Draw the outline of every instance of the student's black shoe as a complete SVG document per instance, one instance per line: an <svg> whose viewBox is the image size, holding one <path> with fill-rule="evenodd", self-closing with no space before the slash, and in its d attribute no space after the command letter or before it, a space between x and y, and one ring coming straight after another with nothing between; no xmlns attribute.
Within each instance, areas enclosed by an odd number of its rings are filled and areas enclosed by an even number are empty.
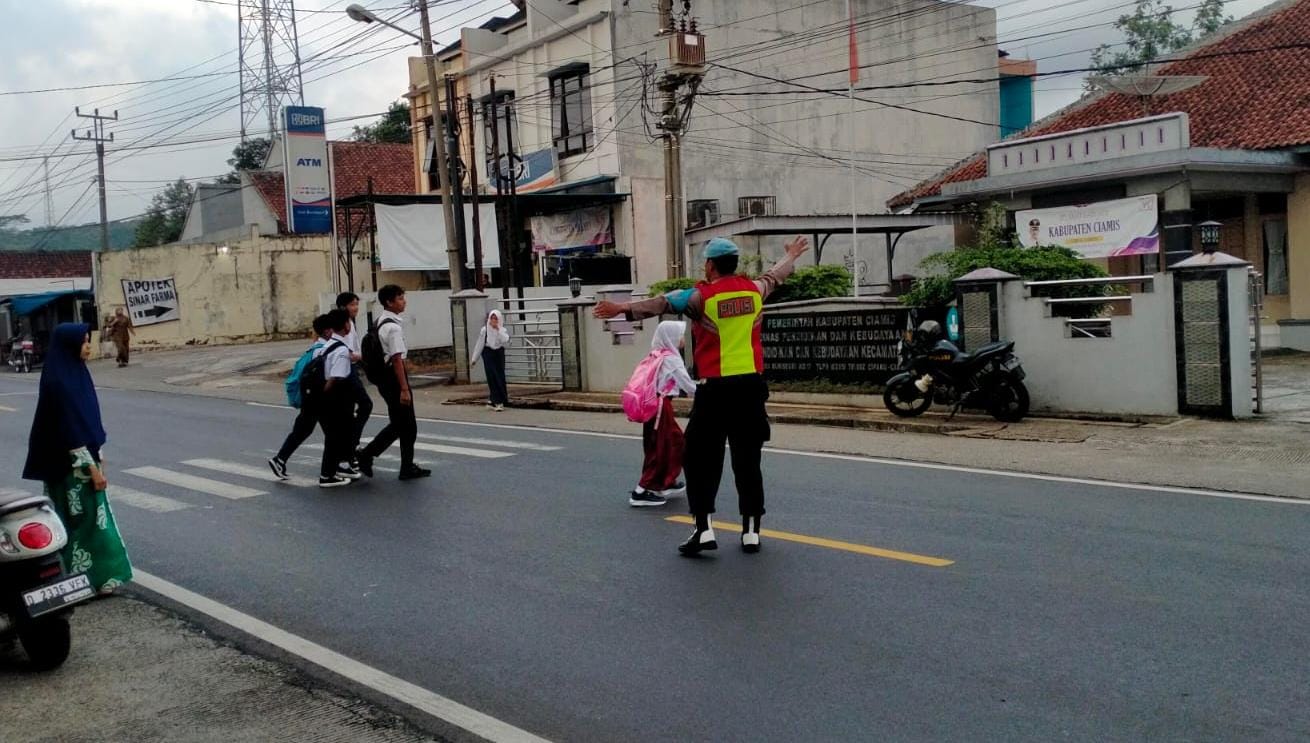
<svg viewBox="0 0 1310 743"><path fill-rule="evenodd" d="M425 469L416 465L412 465L402 470L399 475L399 479L402 481L414 480L428 477L432 474L431 470Z"/></svg>
<svg viewBox="0 0 1310 743"><path fill-rule="evenodd" d="M708 551L717 550L718 545L712 528L704 530L696 530L678 549L681 554L685 556L694 556L704 551Z"/></svg>
<svg viewBox="0 0 1310 743"><path fill-rule="evenodd" d="M353 467L346 463L342 463L338 467L336 474L340 477L344 477L353 481L361 479L363 475L360 470Z"/></svg>
<svg viewBox="0 0 1310 743"><path fill-rule="evenodd" d="M686 491L686 486L684 482L678 480L674 485L667 489L658 492L660 495L666 498L676 497L685 495Z"/></svg>
<svg viewBox="0 0 1310 743"><path fill-rule="evenodd" d="M629 504L633 507L657 507L666 505L667 500L658 493L651 491L637 491L635 490L630 493Z"/></svg>
<svg viewBox="0 0 1310 743"><path fill-rule="evenodd" d="M337 475L329 477L319 477L319 488L331 488L342 487L351 484L353 480Z"/></svg>
<svg viewBox="0 0 1310 743"><path fill-rule="evenodd" d="M373 463L375 458L361 451L357 451L353 463L362 474L370 478L374 477Z"/></svg>
<svg viewBox="0 0 1310 743"><path fill-rule="evenodd" d="M278 480L286 481L290 479L287 469L287 463L276 457L268 459L270 468Z"/></svg>

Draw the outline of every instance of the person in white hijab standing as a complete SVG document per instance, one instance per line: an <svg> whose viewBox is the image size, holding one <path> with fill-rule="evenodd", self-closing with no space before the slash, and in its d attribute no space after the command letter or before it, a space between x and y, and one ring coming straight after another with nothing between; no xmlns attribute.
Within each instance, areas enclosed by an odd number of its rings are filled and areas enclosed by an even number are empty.
<svg viewBox="0 0 1310 743"><path fill-rule="evenodd" d="M660 357L660 366L656 378L656 390L661 399L659 411L654 418L643 423L643 442L644 458L641 479L630 495L629 504L634 507L652 507L664 505L669 497L685 492L685 485L677 480L683 468L683 457L685 450L685 436L675 417L672 399L680 394L695 396L696 385L689 375L681 352L686 332L686 323L681 321L663 321L657 326L652 343L651 354Z"/></svg>
<svg viewBox="0 0 1310 743"><path fill-rule="evenodd" d="M470 360L471 366L476 366L480 360L483 362L489 388L489 407L496 412L503 411L509 400L506 376L506 348L510 342L510 334L505 324L503 314L498 310L492 310L488 316L487 322L481 330Z"/></svg>

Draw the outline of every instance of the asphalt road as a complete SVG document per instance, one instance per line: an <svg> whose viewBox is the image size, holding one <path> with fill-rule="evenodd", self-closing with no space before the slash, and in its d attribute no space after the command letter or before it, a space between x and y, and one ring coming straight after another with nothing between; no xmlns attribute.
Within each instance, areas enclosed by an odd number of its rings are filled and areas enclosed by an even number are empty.
<svg viewBox="0 0 1310 743"><path fill-rule="evenodd" d="M801 541L767 538L759 556L740 554L733 532L721 529L719 553L696 561L678 557L674 548L690 528L667 520L683 509L634 511L625 502L640 463L640 442L599 435L422 422L423 444L451 449L419 453L437 472L429 482L397 483L392 472L352 488L323 491L309 485L317 467L308 457L292 463L300 482L281 486L261 473L291 422L289 411L224 400L108 389L102 393L115 511L139 568L543 737L570 741L1081 740L1304 740L1310 733L1309 654L1310 506L1096 486L787 453L766 454L767 528L788 532ZM0 377L0 442L12 451L0 472L10 486L37 489L18 480L32 409L35 378ZM941 567L818 542L811 537L952 561ZM721 512L735 523L735 497L727 474Z"/></svg>

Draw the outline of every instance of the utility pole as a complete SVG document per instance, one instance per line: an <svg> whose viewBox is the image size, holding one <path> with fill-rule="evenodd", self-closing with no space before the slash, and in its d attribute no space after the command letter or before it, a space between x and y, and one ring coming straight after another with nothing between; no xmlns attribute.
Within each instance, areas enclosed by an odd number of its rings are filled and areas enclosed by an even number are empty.
<svg viewBox="0 0 1310 743"><path fill-rule="evenodd" d="M518 261L521 251L520 241L523 233L519 216L517 197L517 181L520 176L518 169L519 157L515 151L514 138L514 128L511 124L514 120L513 101L507 101L505 111L507 150L506 154L507 178L509 185L509 230L511 240L509 245L510 259L510 275L517 291L518 298L522 300L524 286L523 277ZM524 310L523 305L520 301L519 309Z"/></svg>
<svg viewBox="0 0 1310 743"><path fill-rule="evenodd" d="M44 180L45 216L45 223L48 229L54 226L54 212L49 172L49 156L43 157Z"/></svg>
<svg viewBox="0 0 1310 743"><path fill-rule="evenodd" d="M467 259L467 241L465 215L462 193L463 186L460 174L460 160L458 143L459 135L459 119L456 106L456 82L454 77L447 75L445 79L446 101L446 125L444 129L447 158L452 186L451 206L455 214L456 239L459 253L458 271L461 276L461 287L470 284L465 279ZM452 273L456 270L453 266Z"/></svg>
<svg viewBox="0 0 1310 743"><path fill-rule="evenodd" d="M490 117L489 126L491 134L492 162L488 172L496 190L496 210L499 229L499 252L502 275L502 298L506 300L510 299L509 286L511 282L505 279L508 271L512 270L512 261L507 257L508 247L512 238L508 235L512 230L507 226L508 216L504 214L504 206L502 202L502 184L499 133L499 113L494 74L490 77Z"/></svg>
<svg viewBox="0 0 1310 743"><path fill-rule="evenodd" d="M457 292L463 289L463 282L461 253L452 201L451 180L447 162L447 147L434 142L433 147L438 172L446 239L451 290ZM429 95L429 109L433 119L432 136L443 136L438 133L440 123L439 118L438 92L435 54L432 41L427 0L417 0L420 17L422 41ZM461 213L459 223L463 222Z"/></svg>
<svg viewBox="0 0 1310 743"><path fill-rule="evenodd" d="M472 243L474 259L474 285L480 292L485 290L483 258L483 248L481 238L480 203L476 163L476 144L474 116L474 102L471 94L467 94L466 99L468 138L468 160L466 166L469 178L470 189L473 205L472 213L473 229Z"/></svg>
<svg viewBox="0 0 1310 743"><path fill-rule="evenodd" d="M92 120L92 129L88 129L85 135L79 135L76 130L71 131L73 140L95 142L98 167L98 183L100 215L101 249L104 253L110 250L108 225L106 186L104 162L104 143L114 141L112 132L106 138L104 130L105 121L118 121L118 112L114 111L111 117L101 115L98 108L91 114L80 114L80 108L75 108L76 117Z"/></svg>
<svg viewBox="0 0 1310 743"><path fill-rule="evenodd" d="M663 132L665 168L665 210L667 269L670 278L686 276L685 253L685 221L681 155L681 139L686 130L697 89L706 72L704 37L697 31L695 18L688 21L690 2L684 1L684 14L676 29L673 15L672 0L659 0L660 35L670 40L669 66L659 80L658 86L662 94L663 106L657 128Z"/></svg>

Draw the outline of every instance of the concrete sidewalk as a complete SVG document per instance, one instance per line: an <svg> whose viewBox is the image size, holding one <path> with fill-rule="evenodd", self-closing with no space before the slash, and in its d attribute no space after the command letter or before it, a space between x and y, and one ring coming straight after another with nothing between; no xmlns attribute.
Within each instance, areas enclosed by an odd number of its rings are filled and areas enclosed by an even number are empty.
<svg viewBox="0 0 1310 743"><path fill-rule="evenodd" d="M773 447L1090 479L1218 490L1310 499L1310 383L1310 356L1270 358L1266 383L1277 392L1268 417L1243 422L1190 419L1113 422L1034 417L1017 424L1004 424L982 416L961 416L950 422L937 413L907 424L872 406L818 406L784 401L793 397L778 394L772 411L775 416ZM210 396L267 404L284 404L282 378L305 344L296 342L233 347L206 347L138 355L130 368L116 369L112 361L93 362L93 374L100 387ZM512 387L516 407L499 414L481 406L485 387L442 385L416 390L418 416L465 422L635 435L641 430L617 411L612 397L565 394L539 387Z"/></svg>
<svg viewBox="0 0 1310 743"><path fill-rule="evenodd" d="M434 741L399 718L361 701L329 691L289 667L250 656L217 641L169 613L123 596L85 604L73 614L73 651L66 665L52 673L29 673L21 650L0 648L0 738L7 743L49 742L72 743L113 741L187 743L229 743L233 741L308 741L354 743L416 743Z"/></svg>

